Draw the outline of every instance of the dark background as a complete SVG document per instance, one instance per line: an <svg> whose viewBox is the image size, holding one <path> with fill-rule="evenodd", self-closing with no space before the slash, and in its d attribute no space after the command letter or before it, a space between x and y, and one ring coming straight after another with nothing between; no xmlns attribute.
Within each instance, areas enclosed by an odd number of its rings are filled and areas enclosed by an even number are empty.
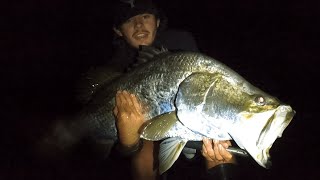
<svg viewBox="0 0 320 180"><path fill-rule="evenodd" d="M1 159L0 176L9 179L105 179L109 177L101 166L93 166L94 162L88 157L66 161L60 159L57 154L53 153L58 159L53 162L39 158L35 145L52 125L55 116L73 111L73 86L75 81L89 66L101 64L110 58L112 35L110 14L111 8L109 1L93 1L31 0L22 2L14 1L3 6L5 15L1 27L2 83L2 109L4 118L1 118ZM318 92L316 88L318 83L319 35L319 4L317 0L311 1L286 0L280 1L256 1L250 0L226 1L204 0L197 1L167 0L159 0L158 4L167 14L169 21L169 27L187 30L193 34L201 51L225 63L254 84L292 106L297 113L292 122L284 132L283 137L275 142L271 151L273 166L269 171L252 164L247 165L248 174L252 173L252 179L320 179L318 158L320 151L318 144Z"/></svg>

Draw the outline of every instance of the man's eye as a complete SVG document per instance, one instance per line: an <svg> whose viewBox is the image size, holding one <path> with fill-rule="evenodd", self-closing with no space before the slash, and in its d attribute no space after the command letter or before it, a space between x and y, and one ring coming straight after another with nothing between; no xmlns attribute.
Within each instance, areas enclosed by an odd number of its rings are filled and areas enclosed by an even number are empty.
<svg viewBox="0 0 320 180"><path fill-rule="evenodd" d="M144 15L143 18L145 19L147 19L151 16L149 15Z"/></svg>
<svg viewBox="0 0 320 180"><path fill-rule="evenodd" d="M132 20L131 18L127 20L126 19L125 23L129 23L133 21Z"/></svg>

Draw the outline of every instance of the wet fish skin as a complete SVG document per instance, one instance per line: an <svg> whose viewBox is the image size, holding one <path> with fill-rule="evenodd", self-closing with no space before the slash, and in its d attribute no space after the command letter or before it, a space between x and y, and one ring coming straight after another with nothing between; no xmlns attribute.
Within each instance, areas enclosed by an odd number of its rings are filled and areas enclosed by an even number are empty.
<svg viewBox="0 0 320 180"><path fill-rule="evenodd" d="M75 131L78 135L90 137L95 141L106 140L110 150L118 139L115 121L112 111L115 104L115 95L118 90L125 90L136 95L144 107L145 125L142 129L142 138L154 141L168 139L163 145L163 149L167 149L169 145L174 147L176 154L160 154L158 158L165 159L161 172L166 171L172 165L187 141L192 140L200 141L204 137L221 140L234 140L241 148L246 150L261 166L266 167L269 157L269 150L276 138L280 136L290 122L294 115L294 111L290 106L282 104L278 99L266 93L252 85L241 76L224 64L212 58L201 53L191 52L163 52L147 62L101 86L93 96L87 106L77 115L77 119L69 129ZM157 129L156 133L152 129Z"/></svg>
<svg viewBox="0 0 320 180"><path fill-rule="evenodd" d="M94 138L110 138L116 141L117 139L117 133L112 112L115 100L114 99L115 95L118 90L126 90L131 93L136 94L139 100L147 109L144 110L146 119L151 119L161 114L175 110L175 97L180 84L183 80L191 74L197 72L219 72L223 74L230 73L234 73L232 70L223 64L209 57L199 53L187 52L180 52L176 53L163 53L156 57L151 61L118 78L100 88L93 97L90 103L83 111L81 116L86 118L84 121L90 125L89 128ZM239 77L236 77L239 81L243 80Z"/></svg>

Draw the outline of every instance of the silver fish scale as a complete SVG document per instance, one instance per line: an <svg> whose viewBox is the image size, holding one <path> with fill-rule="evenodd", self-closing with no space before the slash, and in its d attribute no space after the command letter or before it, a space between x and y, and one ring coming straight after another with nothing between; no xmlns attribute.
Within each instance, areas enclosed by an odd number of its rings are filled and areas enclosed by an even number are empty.
<svg viewBox="0 0 320 180"><path fill-rule="evenodd" d="M199 53L189 53L183 52L179 53L161 54L143 65L141 65L132 71L120 77L109 83L103 85L96 93L93 97L91 102L84 112L87 114L86 121L91 123L88 127L93 138L105 138L117 140L117 132L113 115L114 99L117 90L126 90L137 95L139 99L147 111L145 115L146 119L150 119L161 114L175 110L174 100L179 86L182 81L191 74L195 72L219 72L227 75L235 72L223 64L209 57Z"/></svg>
<svg viewBox="0 0 320 180"><path fill-rule="evenodd" d="M149 121L153 126L143 131L141 135L144 139L149 134L150 140L160 139L164 136L171 137L177 137L186 140L201 140L203 136L218 139L234 139L240 148L244 148L262 167L268 167L269 150L276 138L280 136L293 117L294 113L291 107L284 105L278 109L279 102L275 99L249 83L245 79L225 65L209 57L199 53L179 52L181 53L164 53L141 65L132 71L119 77L111 82L103 85L97 90L90 103L83 112L82 125L87 128L92 138L96 139L117 140L117 132L113 114L114 100L117 90L126 90L137 95L142 104L145 111L146 122L155 117L155 121ZM255 97L262 98L264 103L257 102ZM166 113L177 110L177 114ZM178 117L180 123L176 122ZM175 120L170 115L174 115Z"/></svg>

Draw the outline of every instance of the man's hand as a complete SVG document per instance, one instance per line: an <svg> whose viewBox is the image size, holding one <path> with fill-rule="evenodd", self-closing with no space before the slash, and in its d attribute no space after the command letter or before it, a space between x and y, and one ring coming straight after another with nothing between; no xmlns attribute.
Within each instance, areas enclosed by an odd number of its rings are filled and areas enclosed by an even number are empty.
<svg viewBox="0 0 320 180"><path fill-rule="evenodd" d="M231 145L230 141L218 141L205 138L203 139L202 154L206 160L207 169L209 169L217 165L224 163L235 163L235 160L231 153L226 150Z"/></svg>
<svg viewBox="0 0 320 180"><path fill-rule="evenodd" d="M121 144L124 146L128 147L133 146L137 143L138 143L140 138L139 135L139 131L138 133L140 127L144 122L144 118L142 113L142 109L135 95L134 94L130 94L126 91L118 91L116 95L116 104L114 109L113 112L116 118L116 124L118 132L119 139Z"/></svg>

